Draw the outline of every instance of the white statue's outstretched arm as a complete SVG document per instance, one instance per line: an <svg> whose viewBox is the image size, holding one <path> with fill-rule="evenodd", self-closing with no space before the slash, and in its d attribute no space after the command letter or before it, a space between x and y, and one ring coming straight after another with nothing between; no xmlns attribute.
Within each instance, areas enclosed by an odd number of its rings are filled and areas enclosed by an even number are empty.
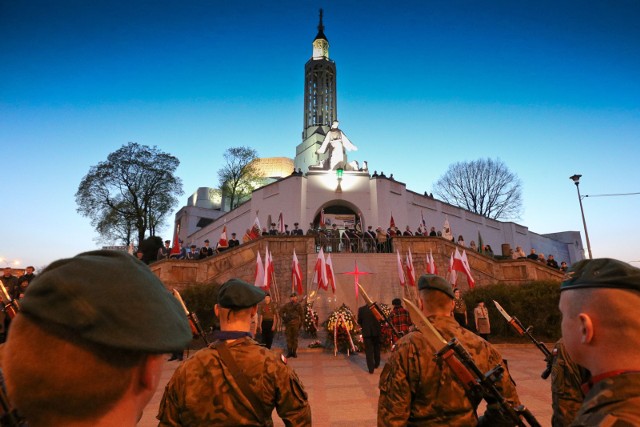
<svg viewBox="0 0 640 427"><path fill-rule="evenodd" d="M342 136L342 140L343 146L346 150L353 151L357 151L357 147L351 143L351 142L348 138L343 131Z"/></svg>
<svg viewBox="0 0 640 427"><path fill-rule="evenodd" d="M325 153L327 148L330 141L330 131L325 137L325 138L321 146L316 152L316 154L321 154Z"/></svg>

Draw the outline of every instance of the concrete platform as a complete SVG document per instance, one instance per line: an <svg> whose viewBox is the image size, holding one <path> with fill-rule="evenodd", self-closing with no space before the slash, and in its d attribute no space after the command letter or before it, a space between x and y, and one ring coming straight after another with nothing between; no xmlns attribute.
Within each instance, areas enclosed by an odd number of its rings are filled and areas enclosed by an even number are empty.
<svg viewBox="0 0 640 427"><path fill-rule="evenodd" d="M305 349L310 340L301 340L301 346L298 351L300 357L289 360L289 364L294 368L303 382L312 408L313 425L321 427L375 426L379 391L377 386L382 366L372 374L368 373L364 354L339 354L335 357L332 351L321 349ZM539 377L545 366L542 354L534 345L505 344L496 346L508 362L510 371L517 384L517 389L521 400L532 412L543 427L549 427L551 423L551 400L549 379L543 380ZM159 388L147 407L138 425L142 427L157 426L156 415L165 385L180 362L167 362L165 366ZM276 426L284 426L274 410L273 417ZM279 339L273 349L279 353L283 350ZM383 364L389 354L382 353Z"/></svg>

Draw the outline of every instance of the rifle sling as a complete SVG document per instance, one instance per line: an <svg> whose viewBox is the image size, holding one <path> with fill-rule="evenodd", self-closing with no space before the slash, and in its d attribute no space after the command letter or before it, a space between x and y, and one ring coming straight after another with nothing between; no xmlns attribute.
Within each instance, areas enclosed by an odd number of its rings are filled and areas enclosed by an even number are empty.
<svg viewBox="0 0 640 427"><path fill-rule="evenodd" d="M258 397L253 390L252 390L246 377L235 361L227 346L225 341L219 340L211 345L218 351L220 358L229 370L243 394L249 401L259 422L263 425L270 416L265 413L264 408Z"/></svg>

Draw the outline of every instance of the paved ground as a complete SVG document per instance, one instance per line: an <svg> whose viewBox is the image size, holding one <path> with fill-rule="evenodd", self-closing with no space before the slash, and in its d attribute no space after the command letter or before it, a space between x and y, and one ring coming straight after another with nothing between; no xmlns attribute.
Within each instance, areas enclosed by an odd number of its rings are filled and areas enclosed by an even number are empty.
<svg viewBox="0 0 640 427"><path fill-rule="evenodd" d="M317 349L304 349L301 345L298 358L289 361L302 380L308 393L312 409L313 425L322 427L375 426L378 394L377 385L381 368L376 370L373 375L368 373L364 354L347 355L339 354L334 357L333 352ZM545 366L540 351L532 345L512 345L496 345L499 350L508 361L510 371L517 384L518 393L523 403L527 405L543 427L550 426L551 413L550 380L541 380L540 375ZM167 362L165 366L159 389L147 407L138 426L146 427L157 425L156 414L165 385L178 365L178 362ZM274 410L274 420L276 427L283 425ZM276 341L275 351L281 351L282 345L281 341ZM310 340L301 340L301 344L308 344ZM383 363L387 355L383 353L382 357Z"/></svg>

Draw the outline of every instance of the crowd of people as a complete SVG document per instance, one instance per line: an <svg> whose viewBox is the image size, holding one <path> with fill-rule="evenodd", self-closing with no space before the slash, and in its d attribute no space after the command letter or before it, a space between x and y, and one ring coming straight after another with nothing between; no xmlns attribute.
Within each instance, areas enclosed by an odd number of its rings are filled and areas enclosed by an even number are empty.
<svg viewBox="0 0 640 427"><path fill-rule="evenodd" d="M31 266L26 267L23 274L18 277L13 274L13 268L6 266L3 270L3 275L0 276L0 280L4 288L4 290L0 296L2 301L5 306L11 302L9 301L14 301L18 303L23 298L28 287L35 277L35 268ZM0 311L0 342L4 342L11 323L11 317L6 313L6 309L5 310Z"/></svg>
<svg viewBox="0 0 640 427"><path fill-rule="evenodd" d="M85 425L134 426L158 386L165 354L184 348L193 336L183 308L145 264L124 252L100 250L53 262L29 282L24 296L14 289L19 281L5 268L2 282L20 301L20 308L1 353L0 392L3 404L1 416L15 425L46 426ZM523 410L517 389L498 350L484 338L490 320L482 303L474 311L477 334L469 330L468 308L461 302L462 296L442 277L426 274L418 278L419 305L408 314L400 301L394 300L391 321L401 333L380 374L377 416L379 426L432 425L513 425ZM214 310L221 324L212 344L198 351L178 367L165 388L158 415L159 426L230 425L271 425L274 408L285 425L311 425L311 406L301 380L285 358L252 340L251 319L261 312L261 329L272 328L275 316L280 316L293 336L287 339L288 354L296 358L296 337L302 317L296 295L276 314L263 290L236 278L222 284ZM640 425L639 374L640 320L635 312L640 302L640 269L610 258L576 262L560 287L562 341L556 347L552 376L553 426ZM454 369L447 356L433 356L445 340L462 347L470 361L482 374L501 367L502 374L487 377L494 384L490 395L468 395L459 367ZM359 310L370 372L381 366L375 331L364 333L367 321L380 324L366 305ZM487 402L484 414L476 414L481 399Z"/></svg>

